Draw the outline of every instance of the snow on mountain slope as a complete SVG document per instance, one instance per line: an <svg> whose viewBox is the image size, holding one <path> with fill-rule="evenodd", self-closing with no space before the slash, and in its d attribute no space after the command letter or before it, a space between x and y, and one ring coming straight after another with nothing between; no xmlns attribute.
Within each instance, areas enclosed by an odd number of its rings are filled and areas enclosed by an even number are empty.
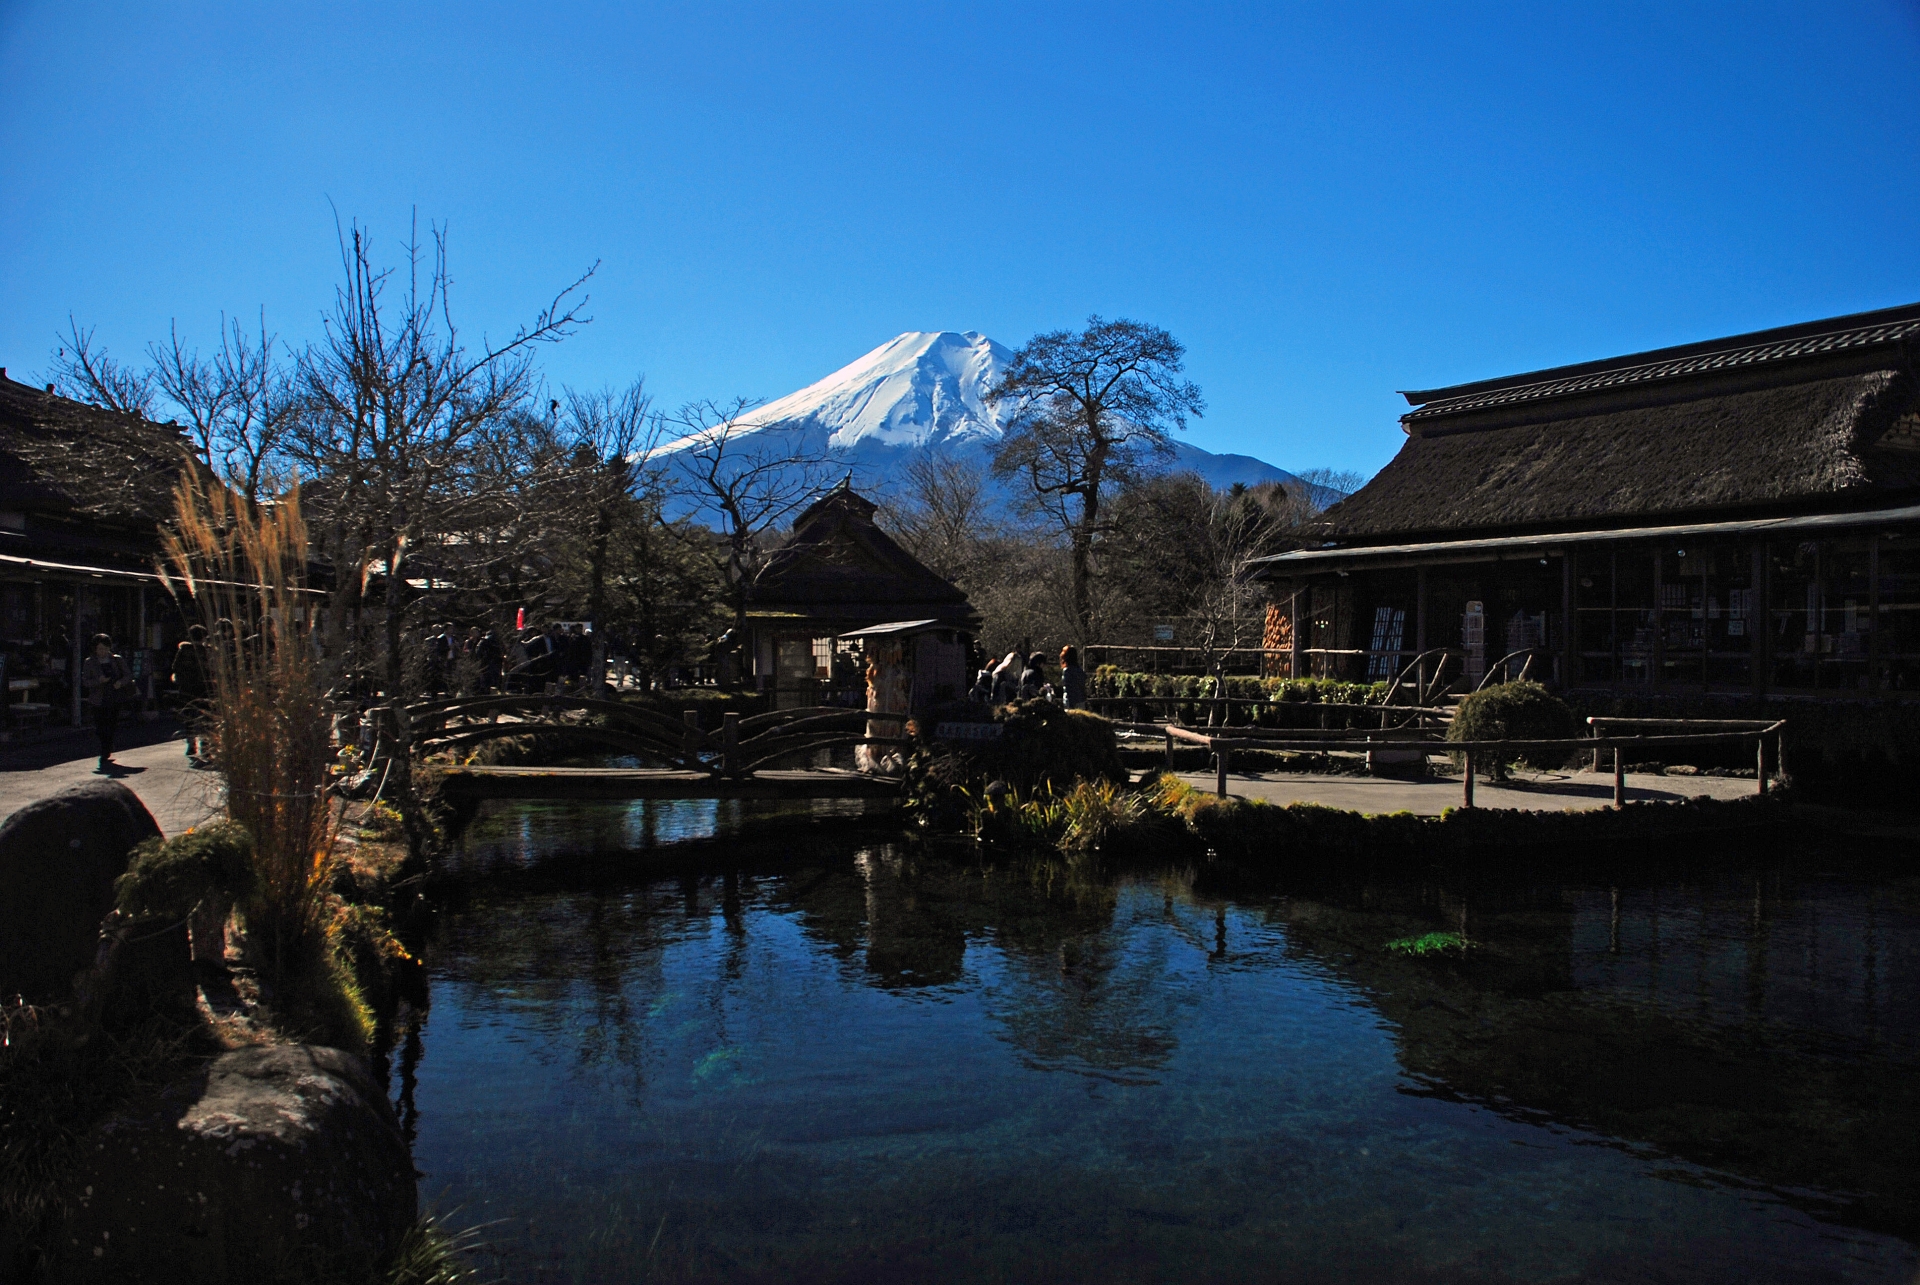
<svg viewBox="0 0 1920 1285"><path fill-rule="evenodd" d="M828 446L842 451L867 442L888 446L920 447L965 441L997 442L1003 430L999 415L987 395L1011 354L1006 348L975 332L909 332L899 336L824 379L754 411L748 419L757 427L826 428Z"/></svg>
<svg viewBox="0 0 1920 1285"><path fill-rule="evenodd" d="M765 434L794 439L793 446L826 451L855 474L855 484L881 493L889 489L916 451L929 448L989 457L1004 433L1005 415L989 394L1012 354L1007 348L976 332L905 332L820 381L751 411L743 421L755 436ZM1216 488L1291 480L1294 475L1250 456L1214 453L1176 439L1172 468L1196 472ZM660 448L668 454L688 444L682 441Z"/></svg>

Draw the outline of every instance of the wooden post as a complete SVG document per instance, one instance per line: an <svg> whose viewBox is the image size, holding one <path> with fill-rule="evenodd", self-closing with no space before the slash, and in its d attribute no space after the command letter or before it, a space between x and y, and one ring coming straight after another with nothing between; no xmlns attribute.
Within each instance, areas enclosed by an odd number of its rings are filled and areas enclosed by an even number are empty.
<svg viewBox="0 0 1920 1285"><path fill-rule="evenodd" d="M1574 578L1576 553L1570 548L1562 553L1562 601L1560 650L1560 664L1561 670L1559 686L1564 690L1574 686L1576 679L1576 647Z"/></svg>
<svg viewBox="0 0 1920 1285"><path fill-rule="evenodd" d="M1868 645L1868 692L1877 695L1880 690L1880 583L1879 564L1880 538L1877 532L1869 537L1869 622Z"/></svg>
<svg viewBox="0 0 1920 1285"><path fill-rule="evenodd" d="M1302 591L1296 583L1290 598L1290 608L1292 631L1288 678L1294 681L1304 677L1306 650L1308 644L1307 623L1303 618L1301 607ZM1309 610L1312 600L1308 594Z"/></svg>
<svg viewBox="0 0 1920 1285"><path fill-rule="evenodd" d="M1223 799L1227 797L1227 782L1229 755L1229 749L1224 745L1218 745L1216 749L1216 793L1218 797Z"/></svg>
<svg viewBox="0 0 1920 1285"><path fill-rule="evenodd" d="M1664 681L1666 619L1663 599L1665 586L1663 550L1656 548L1653 554L1653 585L1654 599L1652 616L1653 636L1648 661L1650 668L1648 683L1655 690L1659 690Z"/></svg>
<svg viewBox="0 0 1920 1285"><path fill-rule="evenodd" d="M1472 748L1467 748L1464 752L1463 806L1468 809L1475 807L1474 798L1475 756Z"/></svg>
<svg viewBox="0 0 1920 1285"><path fill-rule="evenodd" d="M1623 809L1626 799L1624 757L1623 747L1614 745L1614 807Z"/></svg>
<svg viewBox="0 0 1920 1285"><path fill-rule="evenodd" d="M738 750L740 715L736 712L730 711L723 714L722 749L722 760L723 772L730 777L738 772Z"/></svg>
<svg viewBox="0 0 1920 1285"><path fill-rule="evenodd" d="M1596 775L1602 770L1601 751L1597 744L1592 752L1592 762L1591 769ZM1604 734L1604 724L1590 719L1593 728L1596 741Z"/></svg>
<svg viewBox="0 0 1920 1285"><path fill-rule="evenodd" d="M1767 793L1767 780L1764 735L1756 736L1756 756L1757 780L1758 784L1757 793L1763 796Z"/></svg>
<svg viewBox="0 0 1920 1285"><path fill-rule="evenodd" d="M682 748L689 761L694 760L700 747L701 735L698 710L686 709L683 712L683 725Z"/></svg>

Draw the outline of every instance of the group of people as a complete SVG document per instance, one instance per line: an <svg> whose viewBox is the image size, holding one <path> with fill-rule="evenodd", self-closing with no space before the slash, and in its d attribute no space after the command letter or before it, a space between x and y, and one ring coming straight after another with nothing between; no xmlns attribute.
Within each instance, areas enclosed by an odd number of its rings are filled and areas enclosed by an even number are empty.
<svg viewBox="0 0 1920 1285"><path fill-rule="evenodd" d="M470 627L462 638L452 625L437 625L426 640L426 690L433 694L477 695L498 692L576 691L583 687L592 670L593 638L577 623L565 626L556 623L508 635L505 643L493 630Z"/></svg>
<svg viewBox="0 0 1920 1285"><path fill-rule="evenodd" d="M997 705L1017 700L1043 699L1058 702L1068 709L1085 707L1087 696L1087 676L1080 665L1076 649L1066 645L1059 654L1060 679L1057 685L1048 681L1045 658L1038 651L1024 656L1019 650L1010 651L998 665L979 670L969 696L973 701Z"/></svg>

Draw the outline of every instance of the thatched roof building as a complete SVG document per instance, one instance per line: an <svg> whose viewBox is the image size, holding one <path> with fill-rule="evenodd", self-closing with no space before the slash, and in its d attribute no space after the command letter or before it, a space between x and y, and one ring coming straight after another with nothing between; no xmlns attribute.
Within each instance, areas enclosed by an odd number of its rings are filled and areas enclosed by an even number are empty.
<svg viewBox="0 0 1920 1285"><path fill-rule="evenodd" d="M775 692L776 705L818 703L832 687L858 688L864 701L864 679L845 671L840 636L887 623L909 621L932 627L964 654L966 641L980 629L980 618L962 590L913 558L873 522L877 506L843 482L802 512L787 543L775 552L753 582L747 597L748 648L758 686Z"/></svg>
<svg viewBox="0 0 1920 1285"><path fill-rule="evenodd" d="M1309 669L1387 676L1430 647L1458 648L1469 670L1523 647L1535 650L1535 670L1568 685L1871 691L1920 690L1920 617L1920 565L1904 567L1920 518L1920 417L1912 355L1920 341L1919 304L1404 395L1406 444L1381 473L1308 532L1317 545L1270 559L1265 572L1311 628L1294 630L1297 663Z"/></svg>
<svg viewBox="0 0 1920 1285"><path fill-rule="evenodd" d="M85 639L98 631L111 634L143 679L155 672L155 653L176 641L178 619L154 572L159 552L158 524L172 514L172 487L193 456L179 428L82 403L8 378L0 367L0 666L5 670L0 727L22 714L79 717L79 694L72 680Z"/></svg>

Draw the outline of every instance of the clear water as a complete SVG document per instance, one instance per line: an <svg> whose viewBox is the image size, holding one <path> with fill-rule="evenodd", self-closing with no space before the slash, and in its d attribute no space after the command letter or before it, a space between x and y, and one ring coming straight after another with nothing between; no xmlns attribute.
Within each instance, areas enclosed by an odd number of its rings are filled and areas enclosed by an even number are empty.
<svg viewBox="0 0 1920 1285"><path fill-rule="evenodd" d="M1910 881L1826 873L1790 857L1703 879L1644 877L1619 884L1392 876L1222 887L1205 870L1156 869L1097 879L811 826L812 810L726 813L701 804L490 806L469 832L462 860L476 879L435 928L432 1006L397 1075L428 1202L486 1228L494 1272L507 1280L1325 1281L1914 1281L1920 1185L1912 1163L1920 1120L1920 890ZM1404 960L1380 949L1390 938L1463 925L1484 950L1468 965ZM718 832L731 837L686 849L658 845Z"/></svg>

